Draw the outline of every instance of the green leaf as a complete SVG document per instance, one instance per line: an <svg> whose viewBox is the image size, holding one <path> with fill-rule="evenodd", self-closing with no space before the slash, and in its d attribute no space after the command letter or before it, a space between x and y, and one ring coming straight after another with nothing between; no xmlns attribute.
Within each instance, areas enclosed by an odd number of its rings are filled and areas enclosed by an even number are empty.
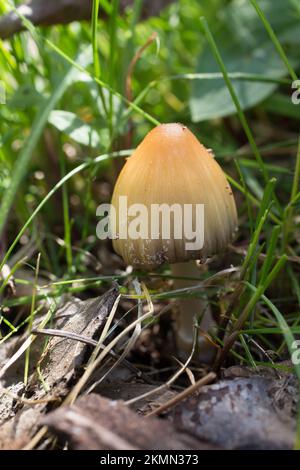
<svg viewBox="0 0 300 470"><path fill-rule="evenodd" d="M84 145L94 147L98 147L100 143L99 134L90 125L84 122L73 113L71 112L60 110L53 110L49 116L48 122L59 130L67 135L77 142Z"/></svg>
<svg viewBox="0 0 300 470"><path fill-rule="evenodd" d="M252 73L268 77L281 78L286 75L286 70L256 12L250 3L245 0L234 0L223 12L220 16L220 27L214 34L214 38L218 46L228 72ZM190 105L192 120L196 122L234 114L236 110L223 79L208 79L206 80L195 80L193 84ZM292 7L285 2L278 0L261 0L260 5L274 29L279 40L283 41L283 45L294 45L300 42L300 26ZM243 110L252 107L266 98L276 89L277 84L258 82L240 81L232 79L232 83ZM199 59L196 72L203 73L219 72L219 68L212 55L209 46L205 47Z"/></svg>
<svg viewBox="0 0 300 470"><path fill-rule="evenodd" d="M0 208L0 234L1 234L15 197L22 182L26 174L30 161L34 154L38 142L47 123L50 113L62 97L70 84L77 80L78 73L75 64L87 63L91 54L84 51L79 53L73 65L73 62L67 66L64 77L58 83L47 100L40 103L36 116L32 125L31 131L15 162L12 173L12 177L10 185L6 191L1 201Z"/></svg>
<svg viewBox="0 0 300 470"><path fill-rule="evenodd" d="M45 97L42 95L31 85L24 84L19 87L13 95L7 102L7 106L21 110L30 108L37 105L41 103L41 101L45 100Z"/></svg>

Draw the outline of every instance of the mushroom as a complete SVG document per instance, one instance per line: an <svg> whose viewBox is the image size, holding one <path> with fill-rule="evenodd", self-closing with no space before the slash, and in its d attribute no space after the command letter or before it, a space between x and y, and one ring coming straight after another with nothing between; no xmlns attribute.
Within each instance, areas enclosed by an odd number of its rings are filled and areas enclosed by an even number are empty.
<svg viewBox="0 0 300 470"><path fill-rule="evenodd" d="M111 202L116 214L112 229L114 250L129 264L138 269L153 270L166 263L170 264L173 275L177 278L193 277L195 281L182 280L178 279L174 281L175 288L199 283L200 273L193 260L204 260L208 257L223 251L231 241L237 228L237 213L233 194L225 175L210 151L203 146L186 126L176 123L159 125L150 131L126 162L117 180ZM186 350L191 347L193 335L193 317L204 312L200 327L207 330L213 323L207 300L203 299L182 299L179 303L175 334L178 345L181 350ZM170 226L169 231L164 225L162 211L169 216ZM203 336L199 338L201 348L206 349L207 341ZM205 208L202 220L200 207ZM190 243L193 235L195 244ZM185 219L187 206L189 214Z"/></svg>

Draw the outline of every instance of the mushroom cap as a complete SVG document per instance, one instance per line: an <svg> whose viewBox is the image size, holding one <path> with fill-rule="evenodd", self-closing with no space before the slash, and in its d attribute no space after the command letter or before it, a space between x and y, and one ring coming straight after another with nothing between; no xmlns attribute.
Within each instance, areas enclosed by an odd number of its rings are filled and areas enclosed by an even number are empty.
<svg viewBox="0 0 300 470"><path fill-rule="evenodd" d="M186 261L193 259L204 259L225 249L232 239L237 228L237 212L232 190L221 168L212 155L198 140L186 126L176 123L158 125L149 132L141 143L127 160L116 182L111 202L116 211L115 239L113 241L113 247L126 263L142 269L153 269L164 263L174 263ZM131 219L126 220L124 212L119 214L119 196L127 196L128 207L133 204L143 204L150 209L150 204L178 204L183 208L184 204L204 204L204 246L199 250L185 249L187 240L183 234L182 239L171 238L145 239L120 239L118 235L121 226L128 223ZM194 229L195 227L195 210L192 215ZM149 209L148 222L150 227L151 213Z"/></svg>

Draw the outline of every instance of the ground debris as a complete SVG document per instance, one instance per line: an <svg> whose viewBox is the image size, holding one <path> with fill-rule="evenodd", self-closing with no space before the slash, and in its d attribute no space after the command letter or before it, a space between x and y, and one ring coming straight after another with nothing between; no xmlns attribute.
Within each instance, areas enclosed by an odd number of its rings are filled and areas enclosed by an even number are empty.
<svg viewBox="0 0 300 470"><path fill-rule="evenodd" d="M246 368L239 367L241 376L237 377L237 368L230 378L230 369L226 372L227 378L212 385L202 387L198 394L180 403L170 414L177 429L190 433L194 436L226 449L290 449L294 446L296 423L296 413L298 392L297 379L291 374L283 374L279 377L270 373L269 368L263 372L261 367L259 372L250 371Z"/></svg>
<svg viewBox="0 0 300 470"><path fill-rule="evenodd" d="M62 399L68 393L71 381L75 380L81 368L87 359L87 355L92 349L84 343L65 338L57 337L50 338L45 351L41 359L45 337L40 336L32 343L30 364L32 365L26 390L23 382L24 376L24 353L6 371L5 364L26 340L27 334L16 339L9 340L5 343L5 354L1 354L1 360L0 368L5 371L0 380L0 448L12 448L11 441L29 439L37 428L40 418L46 413L47 403L29 404L14 400L13 395L20 397L24 393L32 402L50 398ZM57 310L53 322L54 327L63 331L76 333L89 338L97 337L118 295L118 288L113 288L100 297L84 301L73 299ZM40 362L40 374L43 378L44 385L37 374L36 366ZM1 391L1 387L7 391ZM40 317L37 324L41 321Z"/></svg>
<svg viewBox="0 0 300 470"><path fill-rule="evenodd" d="M61 443L67 443L69 449L84 450L135 450L140 449L163 450L169 450L173 449L184 450L207 449L212 447L187 434L176 431L172 423L156 418L148 418L142 417L130 409L121 401L112 401L95 394L91 394L80 398L72 406L62 407L48 414L43 420L43 424L47 425L53 434L58 437Z"/></svg>
<svg viewBox="0 0 300 470"><path fill-rule="evenodd" d="M42 424L46 424L62 445L72 449L103 449L107 450L158 449L290 449L294 446L298 392L298 385L295 376L291 373L264 367L255 368L236 366L224 370L221 379L212 385L205 386L164 413L168 420L145 416L177 395L174 389L161 391L156 383L139 383L128 379L128 368L119 369L109 376L109 381L99 383L95 389L97 393L82 396L72 406L61 406L53 411L54 407L60 404L80 375L92 350L91 346L73 339L55 336L50 337L44 352L45 336L38 336L31 346L31 365L27 387L24 386L24 353L13 363L11 359L27 339L28 334L5 341L0 352L0 371L5 371L0 378L0 442L0 448L19 448L25 445ZM118 288L113 288L100 297L86 301L72 299L56 312L50 328L95 340L98 339L104 323L118 296ZM123 402L143 395L147 397L134 403L132 410ZM103 370L98 370L90 380L97 380L97 374L103 374ZM50 398L56 400L55 404L42 401ZM158 387L158 392L151 395L147 394ZM285 364L285 370L292 369L291 364ZM40 367L40 376L35 368L38 363ZM38 328L39 318L33 328Z"/></svg>
<svg viewBox="0 0 300 470"><path fill-rule="evenodd" d="M101 384L99 387L95 388L95 392L106 398L113 400L122 400L127 401L135 398L157 389L157 385L131 382L132 383L122 382L116 382L110 383ZM130 407L142 414L146 414L174 397L177 393L172 390L159 390L150 396L139 400Z"/></svg>

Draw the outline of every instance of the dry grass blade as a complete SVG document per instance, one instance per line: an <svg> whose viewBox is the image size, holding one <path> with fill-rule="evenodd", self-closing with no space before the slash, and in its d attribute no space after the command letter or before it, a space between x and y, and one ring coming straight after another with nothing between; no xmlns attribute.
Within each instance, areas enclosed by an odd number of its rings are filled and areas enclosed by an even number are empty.
<svg viewBox="0 0 300 470"><path fill-rule="evenodd" d="M106 377L122 362L126 361L126 357L134 345L141 332L142 328L140 323L137 323L132 335L126 345L122 354L118 357L116 361L103 376L99 380L92 384L86 392L87 395L93 391L97 385L98 386L102 382L103 382ZM133 284L138 295L141 295L141 291L140 284L136 278L133 282ZM141 300L138 300L138 319L142 314L142 304ZM143 375L139 370L139 376ZM146 286L143 287L146 289Z"/></svg>
<svg viewBox="0 0 300 470"><path fill-rule="evenodd" d="M73 389L65 399L64 404L72 404L76 399L78 395L95 369L97 368L101 361L109 352L116 343L112 342L106 347L104 349L101 354L97 357L104 339L108 331L113 318L117 309L120 299L121 295L119 295L114 303L103 330L97 345L90 359L86 370L83 375L77 383ZM115 343L112 345L110 344Z"/></svg>
<svg viewBox="0 0 300 470"><path fill-rule="evenodd" d="M177 379L183 372L185 372L194 355L197 343L198 335L198 330L199 329L195 328L193 343L191 352L185 363L182 366L167 382L152 390L132 399L127 401L125 404L130 405L142 399L148 398L149 397L156 393L164 391L164 390L169 388Z"/></svg>
<svg viewBox="0 0 300 470"><path fill-rule="evenodd" d="M79 334L69 331L63 331L55 329L33 329L32 332L36 335L54 336L69 339L87 344L95 347L98 343L97 341Z"/></svg>
<svg viewBox="0 0 300 470"><path fill-rule="evenodd" d="M158 415L172 407L178 404L178 403L197 391L201 387L210 383L214 381L217 376L214 372L210 372L205 376L175 396L160 406L156 409L146 414L146 416Z"/></svg>
<svg viewBox="0 0 300 470"><path fill-rule="evenodd" d="M149 311L134 321L129 325L107 345L104 349L94 361L92 364L90 364L81 378L67 397L63 404L72 404L77 397L80 392L93 372L100 364L114 346L133 329L137 326L136 325L152 317L154 312L153 305L151 299L147 290L142 282L143 289L145 290L145 295L148 301ZM114 312L118 305L119 301L119 297L118 297L113 307Z"/></svg>
<svg viewBox="0 0 300 470"><path fill-rule="evenodd" d="M48 430L47 426L43 426L33 437L28 444L27 444L21 449L24 450L33 450L41 440L46 434L48 431Z"/></svg>
<svg viewBox="0 0 300 470"><path fill-rule="evenodd" d="M60 337L77 341L84 343L93 347L97 347L98 343L97 341L82 335L80 335L70 331L63 331L55 329L33 329L32 332L37 335L54 336ZM119 355L112 350L109 353L116 361L113 367L117 365L122 362L130 371L135 373L139 377L143 375L141 371L129 362L123 357ZM102 344L100 344L101 349L104 349L105 346Z"/></svg>
<svg viewBox="0 0 300 470"><path fill-rule="evenodd" d="M194 375L191 369L187 367L185 371L187 376L191 383L191 385L194 385L196 383ZM174 356L174 360L181 366L183 366L183 364L180 360L175 357Z"/></svg>
<svg viewBox="0 0 300 470"><path fill-rule="evenodd" d="M6 372L19 358L31 345L35 340L38 336L32 333L16 352L2 368L1 367L0 373L0 377L2 377ZM55 303L50 306L50 307L46 316L43 320L39 326L42 328L47 324L53 314L56 307Z"/></svg>

